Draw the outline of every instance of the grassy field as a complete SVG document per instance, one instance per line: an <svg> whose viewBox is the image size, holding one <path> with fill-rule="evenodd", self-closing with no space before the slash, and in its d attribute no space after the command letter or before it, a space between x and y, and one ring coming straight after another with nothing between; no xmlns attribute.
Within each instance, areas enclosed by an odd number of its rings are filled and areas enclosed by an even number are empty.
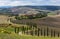
<svg viewBox="0 0 60 39"><path fill-rule="evenodd" d="M24 35L20 36L20 35L14 33L10 34L8 34L0 33L0 39L60 39L60 38L56 37L45 37L41 36L41 37L36 36L32 36Z"/></svg>
<svg viewBox="0 0 60 39"><path fill-rule="evenodd" d="M42 36L34 36L23 34L21 35L14 33L14 28L9 27L5 28L6 27L0 27L0 39L60 39L60 37L50 37L44 36L46 37ZM1 31L5 31L8 32L8 33L7 33ZM11 32L10 34L9 31L10 32Z"/></svg>

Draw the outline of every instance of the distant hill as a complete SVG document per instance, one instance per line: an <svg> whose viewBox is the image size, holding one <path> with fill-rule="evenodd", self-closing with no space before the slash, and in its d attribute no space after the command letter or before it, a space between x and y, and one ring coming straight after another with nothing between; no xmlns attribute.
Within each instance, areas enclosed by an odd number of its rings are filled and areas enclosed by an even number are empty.
<svg viewBox="0 0 60 39"><path fill-rule="evenodd" d="M53 10L51 11L56 10L60 10L60 6L16 6L19 7L27 7L35 9L46 10Z"/></svg>
<svg viewBox="0 0 60 39"><path fill-rule="evenodd" d="M27 14L34 13L39 13L39 11L44 11L42 10L47 11L47 10L50 11L60 10L60 6L16 6L10 7L6 6L8 7L0 7L0 15L1 13L14 14L24 14L29 13Z"/></svg>

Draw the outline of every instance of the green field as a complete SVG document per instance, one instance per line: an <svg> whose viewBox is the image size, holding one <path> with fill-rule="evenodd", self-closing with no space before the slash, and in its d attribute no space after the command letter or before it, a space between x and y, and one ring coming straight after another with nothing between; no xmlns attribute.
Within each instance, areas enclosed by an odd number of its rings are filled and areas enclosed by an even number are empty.
<svg viewBox="0 0 60 39"><path fill-rule="evenodd" d="M41 36L41 37L36 36L32 36L24 35L20 36L14 33L15 34L8 34L0 33L0 39L60 39L60 38L56 37L45 37Z"/></svg>
<svg viewBox="0 0 60 39"><path fill-rule="evenodd" d="M23 34L21 35L14 33L14 28L9 27L5 28L6 27L0 27L0 39L60 39L60 37L50 37L44 36L46 37L42 36L35 36L27 35ZM3 32L1 31L6 31L8 33ZM9 33L10 32L12 33Z"/></svg>

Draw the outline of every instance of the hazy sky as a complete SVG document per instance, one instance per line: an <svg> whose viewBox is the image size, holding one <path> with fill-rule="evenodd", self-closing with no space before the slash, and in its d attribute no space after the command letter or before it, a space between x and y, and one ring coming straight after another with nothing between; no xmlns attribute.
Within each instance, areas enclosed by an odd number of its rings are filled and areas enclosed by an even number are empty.
<svg viewBox="0 0 60 39"><path fill-rule="evenodd" d="M26 5L56 5L60 6L60 0L0 0L0 6L13 6Z"/></svg>

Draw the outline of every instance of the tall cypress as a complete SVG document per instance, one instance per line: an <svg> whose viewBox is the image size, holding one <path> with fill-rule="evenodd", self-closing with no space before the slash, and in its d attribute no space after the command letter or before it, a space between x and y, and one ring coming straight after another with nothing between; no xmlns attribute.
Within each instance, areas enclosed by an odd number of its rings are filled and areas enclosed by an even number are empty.
<svg viewBox="0 0 60 39"><path fill-rule="evenodd" d="M39 28L37 28L37 24L36 23L33 23L33 35L34 33L37 33L38 30L34 30ZM34 28L36 28L34 29ZM35 32L36 31L36 32Z"/></svg>
<svg viewBox="0 0 60 39"><path fill-rule="evenodd" d="M58 38L59 36L59 31L58 33Z"/></svg>
<svg viewBox="0 0 60 39"><path fill-rule="evenodd" d="M49 30L47 26L47 37L48 35L48 30Z"/></svg>
<svg viewBox="0 0 60 39"><path fill-rule="evenodd" d="M40 29L38 27L38 37L40 33Z"/></svg>
<svg viewBox="0 0 60 39"><path fill-rule="evenodd" d="M16 26L15 28L15 34L16 32Z"/></svg>
<svg viewBox="0 0 60 39"><path fill-rule="evenodd" d="M35 30L35 35L37 35L37 30Z"/></svg>
<svg viewBox="0 0 60 39"><path fill-rule="evenodd" d="M17 34L19 32L19 28L17 26L16 30L17 28Z"/></svg>
<svg viewBox="0 0 60 39"><path fill-rule="evenodd" d="M33 37L33 30L30 31L32 32L30 32Z"/></svg>
<svg viewBox="0 0 60 39"><path fill-rule="evenodd" d="M55 36L55 29L54 31L54 38Z"/></svg>
<svg viewBox="0 0 60 39"><path fill-rule="evenodd" d="M26 27L22 26L22 33L26 34L25 33L25 28Z"/></svg>
<svg viewBox="0 0 60 39"><path fill-rule="evenodd" d="M44 29L44 37L45 35L45 27Z"/></svg>
<svg viewBox="0 0 60 39"><path fill-rule="evenodd" d="M42 27L41 29L41 37L43 33L42 31Z"/></svg>
<svg viewBox="0 0 60 39"><path fill-rule="evenodd" d="M28 26L26 27L27 29L27 35L28 33Z"/></svg>
<svg viewBox="0 0 60 39"><path fill-rule="evenodd" d="M53 35L53 30L51 28L51 38Z"/></svg>
<svg viewBox="0 0 60 39"><path fill-rule="evenodd" d="M30 32L33 37L33 26L34 25L30 24L31 32Z"/></svg>
<svg viewBox="0 0 60 39"><path fill-rule="evenodd" d="M32 33L31 31L33 37L34 32L33 34L33 32L34 28L32 24Z"/></svg>

